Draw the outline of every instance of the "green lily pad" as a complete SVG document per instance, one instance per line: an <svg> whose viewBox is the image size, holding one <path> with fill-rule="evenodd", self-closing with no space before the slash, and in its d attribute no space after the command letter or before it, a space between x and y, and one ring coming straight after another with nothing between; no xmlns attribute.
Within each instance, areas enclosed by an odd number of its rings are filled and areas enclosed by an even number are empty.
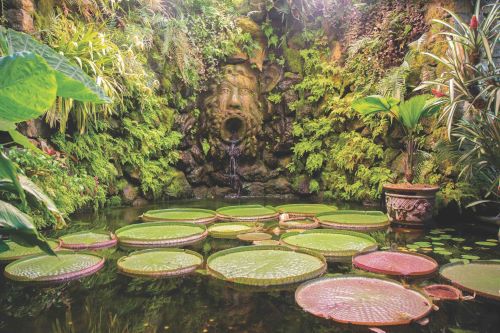
<svg viewBox="0 0 500 333"><path fill-rule="evenodd" d="M280 241L284 244L296 248L300 248L317 251L325 256L329 260L342 260L349 259L356 253L369 250L374 250L378 247L376 241L371 237L365 234L351 231L320 229L316 229L302 232L292 232L282 235Z"/></svg>
<svg viewBox="0 0 500 333"><path fill-rule="evenodd" d="M204 224L208 224L213 222L217 219L216 212L211 210L192 208L173 208L169 209L153 210L148 211L141 216L144 221L154 221L177 222L190 222Z"/></svg>
<svg viewBox="0 0 500 333"><path fill-rule="evenodd" d="M496 300L500 300L500 263L492 261L474 261L466 264L457 262L458 263L447 264L441 267L440 272L442 277L452 282L456 286L464 290L477 293L479 295Z"/></svg>
<svg viewBox="0 0 500 333"><path fill-rule="evenodd" d="M37 254L45 253L37 246L30 246L17 243L10 240L0 240L0 262L8 262L16 260L25 257ZM50 248L56 251L60 248L60 242L51 240L48 241Z"/></svg>
<svg viewBox="0 0 500 333"><path fill-rule="evenodd" d="M445 256L453 255L451 254L453 253L445 250L442 250L438 251L434 251L434 253L439 254Z"/></svg>
<svg viewBox="0 0 500 333"><path fill-rule="evenodd" d="M428 233L435 235L439 234L443 234L444 232L440 230L432 230Z"/></svg>
<svg viewBox="0 0 500 333"><path fill-rule="evenodd" d="M151 222L139 224L130 225L120 228L115 232L121 246L133 248L173 247L192 244L202 240L206 238L208 234L206 227L201 224L196 224L188 222Z"/></svg>
<svg viewBox="0 0 500 333"><path fill-rule="evenodd" d="M337 207L323 204L288 204L284 205L278 206L275 208L281 213L287 213L294 216L311 217L321 213L329 212L337 210Z"/></svg>
<svg viewBox="0 0 500 333"><path fill-rule="evenodd" d="M432 242L433 247L434 246L436 245L440 246L444 246L445 244L441 242Z"/></svg>
<svg viewBox="0 0 500 333"><path fill-rule="evenodd" d="M409 244L405 246L409 249L418 249L421 247L418 245L413 244Z"/></svg>
<svg viewBox="0 0 500 333"><path fill-rule="evenodd" d="M237 235L237 237L239 240L251 242L256 241L269 240L273 237L271 235L266 233L260 232L252 232L248 233L245 233Z"/></svg>
<svg viewBox="0 0 500 333"><path fill-rule="evenodd" d="M442 247L434 247L434 251L437 251L435 252L440 251L446 251L446 249Z"/></svg>
<svg viewBox="0 0 500 333"><path fill-rule="evenodd" d="M460 256L464 259L473 260L479 260L480 258L479 256L471 255L462 255Z"/></svg>
<svg viewBox="0 0 500 333"><path fill-rule="evenodd" d="M427 242L416 242L412 244L417 245L420 247L430 247L431 245L431 243Z"/></svg>
<svg viewBox="0 0 500 333"><path fill-rule="evenodd" d="M467 259L451 258L453 259L449 259L449 262L452 263L460 262L464 263L468 263L471 261Z"/></svg>
<svg viewBox="0 0 500 333"><path fill-rule="evenodd" d="M103 267L104 263L104 258L95 254L87 253L78 253L61 251L57 256L45 255L36 255L17 260L9 264L5 269L5 276L10 279L21 282L62 282L80 278L94 273Z"/></svg>
<svg viewBox="0 0 500 333"><path fill-rule="evenodd" d="M207 260L207 270L214 277L231 282L240 284L260 286L285 285L304 281L320 275L326 271L326 262L323 256L312 251L302 250L293 250L285 246L255 245L257 246L246 246L233 248L214 253Z"/></svg>
<svg viewBox="0 0 500 333"><path fill-rule="evenodd" d="M71 249L75 250L86 249L91 249L106 248L111 247L116 245L117 241L116 237L112 234L108 232L88 231L83 231L62 236L60 238L63 248Z"/></svg>
<svg viewBox="0 0 500 333"><path fill-rule="evenodd" d="M216 213L220 220L245 221L258 221L277 220L279 213L275 208L269 206L255 205L241 205L237 206L229 206L217 209Z"/></svg>
<svg viewBox="0 0 500 333"><path fill-rule="evenodd" d="M457 242L463 242L466 240L464 238L460 238L455 237L453 238L450 239Z"/></svg>
<svg viewBox="0 0 500 333"><path fill-rule="evenodd" d="M497 244L493 242L483 241L479 241L475 242L475 244L483 246L494 247L492 246L497 246Z"/></svg>
<svg viewBox="0 0 500 333"><path fill-rule="evenodd" d="M492 242L498 243L498 239L488 239L485 241Z"/></svg>
<svg viewBox="0 0 500 333"><path fill-rule="evenodd" d="M468 251L468 250L472 250L473 248L469 246L463 246L462 249Z"/></svg>
<svg viewBox="0 0 500 333"><path fill-rule="evenodd" d="M316 216L322 226L326 228L363 231L372 231L386 229L389 225L389 219L385 213L378 211L366 211L344 210L322 213Z"/></svg>
<svg viewBox="0 0 500 333"><path fill-rule="evenodd" d="M188 274L196 270L203 262L203 257L197 253L189 250L172 248L170 249L151 249L134 252L127 256L120 258L117 263L119 271L124 274L132 276L157 278L178 276Z"/></svg>
<svg viewBox="0 0 500 333"><path fill-rule="evenodd" d="M253 222L226 222L222 223L216 223L208 228L208 232L211 237L218 238L236 238L237 235L254 231L258 228L257 224Z"/></svg>

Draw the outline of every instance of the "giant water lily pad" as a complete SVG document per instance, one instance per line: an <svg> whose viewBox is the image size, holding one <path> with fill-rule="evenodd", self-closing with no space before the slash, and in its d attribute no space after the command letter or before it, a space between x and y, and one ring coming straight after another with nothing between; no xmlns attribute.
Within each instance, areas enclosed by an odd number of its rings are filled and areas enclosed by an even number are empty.
<svg viewBox="0 0 500 333"><path fill-rule="evenodd" d="M127 256L120 258L117 263L119 271L127 275L141 277L148 277L157 278L178 276L188 274L196 270L203 262L203 257L197 253L189 250L172 248L170 249L151 249L134 252Z"/></svg>
<svg viewBox="0 0 500 333"><path fill-rule="evenodd" d="M316 219L310 218L290 218L286 219L280 219L279 224L280 228L287 229L313 229L318 228L319 224Z"/></svg>
<svg viewBox="0 0 500 333"><path fill-rule="evenodd" d="M216 238L236 238L237 235L254 231L258 228L257 224L253 222L226 222L222 223L217 223L209 227L208 230L210 236Z"/></svg>
<svg viewBox="0 0 500 333"><path fill-rule="evenodd" d="M291 247L307 249L320 252L330 261L342 261L349 260L355 253L374 250L378 247L376 241L371 237L365 234L356 232L339 230L318 229L301 232L290 232L282 235L280 241L284 244Z"/></svg>
<svg viewBox="0 0 500 333"><path fill-rule="evenodd" d="M60 237L61 243L63 248L78 250L83 249L93 249L108 248L117 245L117 240L115 235L111 233L107 232L87 231L83 231L66 235Z"/></svg>
<svg viewBox="0 0 500 333"><path fill-rule="evenodd" d="M277 220L279 213L275 208L269 206L255 205L239 205L237 206L229 206L220 208L216 211L217 215L220 220L247 221L262 221Z"/></svg>
<svg viewBox="0 0 500 333"><path fill-rule="evenodd" d="M258 286L264 286L283 285L295 283L319 276L326 271L326 262L324 257L319 254L312 251L302 250L293 250L284 246L256 245L258 246L246 246L229 249L214 253L207 260L207 270L214 277L227 281L240 284Z"/></svg>
<svg viewBox="0 0 500 333"><path fill-rule="evenodd" d="M446 279L459 288L471 292L473 292L484 297L496 300L500 300L500 262L494 261L475 261L470 263L458 262L447 264L441 267L440 272L441 276Z"/></svg>
<svg viewBox="0 0 500 333"><path fill-rule="evenodd" d="M6 266L4 274L9 279L22 282L37 282L41 283L58 282L62 282L76 279L90 275L101 269L104 265L104 258L95 254L87 253L59 252L57 256L45 255L37 255L24 258L13 262Z"/></svg>
<svg viewBox="0 0 500 333"><path fill-rule="evenodd" d="M388 217L383 212L377 211L366 211L342 210L341 211L329 212L316 215L318 220L322 227L328 228L363 231L372 231L386 229L390 224Z"/></svg>
<svg viewBox="0 0 500 333"><path fill-rule="evenodd" d="M296 290L295 299L299 306L313 315L343 323L372 326L403 325L422 318L428 315L432 308L432 302L424 295L414 290L405 287L399 283L383 279L354 276L342 276L331 278L322 278L304 283Z"/></svg>
<svg viewBox="0 0 500 333"><path fill-rule="evenodd" d="M144 221L154 221L177 222L188 222L204 224L208 224L216 221L217 217L215 212L211 210L191 208L172 208L170 209L152 210L148 211L141 216Z"/></svg>
<svg viewBox="0 0 500 333"><path fill-rule="evenodd" d="M32 246L16 243L10 240L4 240L0 242L0 262L8 262L12 261L28 256L45 253L37 246ZM57 241L49 240L48 243L51 248L56 251L60 248L60 243Z"/></svg>
<svg viewBox="0 0 500 333"><path fill-rule="evenodd" d="M119 229L115 232L120 244L125 247L138 248L165 247L173 247L186 245L195 243L206 238L208 234L206 227L203 225L186 222L151 222L126 226Z"/></svg>
<svg viewBox="0 0 500 333"><path fill-rule="evenodd" d="M317 214L329 212L337 210L337 207L323 204L287 204L285 205L277 206L276 209L281 213L286 213L291 216L306 217L312 217Z"/></svg>
<svg viewBox="0 0 500 333"><path fill-rule="evenodd" d="M257 241L268 240L272 239L272 235L262 232L252 232L250 233L246 233L240 234L236 237L240 240L250 242Z"/></svg>
<svg viewBox="0 0 500 333"><path fill-rule="evenodd" d="M404 252L388 251L376 251L372 252L359 254L353 257L353 265L358 268L371 272L389 275L412 277L419 277L431 275L437 271L438 267L438 263L433 259L424 255Z"/></svg>

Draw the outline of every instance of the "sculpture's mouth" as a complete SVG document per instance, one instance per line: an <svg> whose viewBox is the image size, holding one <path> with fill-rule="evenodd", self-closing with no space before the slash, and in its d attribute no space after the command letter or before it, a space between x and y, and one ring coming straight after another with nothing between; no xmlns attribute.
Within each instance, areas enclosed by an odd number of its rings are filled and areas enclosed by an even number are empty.
<svg viewBox="0 0 500 333"><path fill-rule="evenodd" d="M246 124L243 118L239 116L232 115L224 120L221 127L221 136L224 141L231 142L239 142L244 138L246 130Z"/></svg>

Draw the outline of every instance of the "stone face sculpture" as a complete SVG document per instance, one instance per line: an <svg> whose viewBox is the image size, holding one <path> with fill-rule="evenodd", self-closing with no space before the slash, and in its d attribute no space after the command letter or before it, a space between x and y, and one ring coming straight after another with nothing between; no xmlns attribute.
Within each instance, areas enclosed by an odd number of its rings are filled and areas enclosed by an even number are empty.
<svg viewBox="0 0 500 333"><path fill-rule="evenodd" d="M211 94L205 100L206 128L211 148L210 153L213 157L222 158L227 155L228 147L232 144L236 145L244 156L257 157L258 145L258 138L262 133L263 114L259 100L259 83L257 75L247 63L226 65L222 69L222 79L219 84L212 86Z"/></svg>

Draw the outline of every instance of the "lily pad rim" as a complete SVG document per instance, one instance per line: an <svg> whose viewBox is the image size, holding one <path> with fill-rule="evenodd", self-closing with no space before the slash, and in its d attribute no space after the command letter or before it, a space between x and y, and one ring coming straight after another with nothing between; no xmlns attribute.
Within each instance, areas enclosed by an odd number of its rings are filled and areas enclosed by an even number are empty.
<svg viewBox="0 0 500 333"><path fill-rule="evenodd" d="M380 230L389 227L390 221L386 214L380 211L373 211L351 210L339 210L335 211L317 214L315 217L318 221L320 225L326 228L340 229L349 230L355 230L362 231L360 230L373 231ZM326 221L321 219L322 217L331 215L336 216L346 215L349 214L355 214L363 216L363 215L379 217L381 218L384 217L384 220L378 221L375 223L345 223L340 221L332 220Z"/></svg>
<svg viewBox="0 0 500 333"><path fill-rule="evenodd" d="M360 275L352 274L341 274L343 275L335 276L321 277L303 282L302 284L298 286L294 294L295 301L300 308L309 313L317 317L321 317L308 311L300 306L297 301L297 295L301 290L309 285L322 280L340 279L349 278L358 278L375 279L390 283L395 284L405 289L413 292L426 299L429 304L429 307L426 313L418 317L413 318L409 320L391 323L390 324L382 323L375 323L363 322L365 323L347 321L339 320L331 318L326 318L326 319L345 324L351 324L361 326L372 326L376 327L381 326L397 326L410 324L426 317L432 312L433 308L433 304L432 299L420 290L416 288L409 286L405 286L397 281L396 280L384 277L377 277Z"/></svg>
<svg viewBox="0 0 500 333"><path fill-rule="evenodd" d="M176 248L150 248L148 249L138 250L130 253L121 257L117 261L117 266L118 272L124 275L132 277L153 278L175 277L182 276L189 274L193 272L198 268L204 264L204 257L199 253L188 249ZM164 270L160 272L156 273L146 273L142 270L126 269L120 264L128 258L135 255L139 255L144 253L148 253L150 252L181 252L189 254L194 256L200 259L200 263L197 265L192 265L172 270Z"/></svg>
<svg viewBox="0 0 500 333"><path fill-rule="evenodd" d="M117 237L113 232L103 231L96 231L91 230L87 231L82 231L63 235L58 238L61 243L61 247L65 249L74 250L90 249L88 250L96 249L100 249L112 247L117 245L118 241ZM65 243L62 237L83 234L85 233L93 233L105 235L109 236L110 240L95 243L91 244L79 243Z"/></svg>
<svg viewBox="0 0 500 333"><path fill-rule="evenodd" d="M462 290L469 292L474 293L483 297L486 298L498 301L500 301L500 295L496 295L489 293L487 293L480 291L467 287L462 284L450 279L443 275L443 271L448 268L452 266L457 266L472 265L477 264L496 265L500 266L500 262L491 260L475 260L468 263L461 261L450 263L445 264L440 267L439 272L440 276L445 280Z"/></svg>
<svg viewBox="0 0 500 333"><path fill-rule="evenodd" d="M393 276L410 277L424 277L431 276L436 273L439 269L439 265L437 261L433 258L423 254L419 253L405 251L387 250L377 250L373 251L362 252L358 253L353 256L352 261L354 267L364 270L368 272L387 275ZM405 255L423 258L433 263L435 268L431 270L424 271L416 273L404 274L395 274L389 271L366 266L355 262L355 259L360 256L365 255L373 254L375 252L380 252L404 254Z"/></svg>
<svg viewBox="0 0 500 333"><path fill-rule="evenodd" d="M232 238L236 238L236 236L242 233L245 233L255 231L259 229L257 222L247 221L236 221L232 222L218 222L213 224L207 228L208 233L210 237L217 238L227 238L231 239ZM213 231L214 226L215 227L221 225L244 225L249 227L251 229L244 231L226 231L228 232L220 231Z"/></svg>
<svg viewBox="0 0 500 333"><path fill-rule="evenodd" d="M48 278L40 279L42 278L32 279L20 278L13 275L8 272L8 268L28 260L35 259L39 257L52 257L51 255L45 254L38 254L25 257L12 262L5 267L4 272L4 276L9 279L13 281L24 283L42 284L46 284L64 282L78 279L89 276L95 273L104 267L105 261L106 263L106 258L94 252L87 252L66 250L62 250L57 252L56 256L63 255L87 255L94 256L100 259L99 262L91 266L81 270L52 277L47 279Z"/></svg>
<svg viewBox="0 0 500 333"><path fill-rule="evenodd" d="M204 239L208 236L208 231L206 226L202 224L196 224L188 222L148 222L144 223L132 224L119 228L114 232L117 237L119 246L127 248L147 248L170 247L175 247L187 245L195 243ZM166 226L171 227L176 225L202 229L200 233L196 233L192 235L183 237L172 238L157 240L159 239L139 239L131 237L120 238L119 233L130 229L143 228L151 226L158 227Z"/></svg>
<svg viewBox="0 0 500 333"><path fill-rule="evenodd" d="M275 208L271 206L257 205L232 205L228 206L225 206L217 209L216 212L218 220L247 221L256 221L278 219L279 213ZM271 212L267 214L263 214L252 216L241 216L233 214L229 214L228 210L229 211L239 209L243 209L247 209L252 208L267 209Z"/></svg>
<svg viewBox="0 0 500 333"><path fill-rule="evenodd" d="M290 215L294 216L313 217L319 213L306 212L298 210L287 210L287 208L292 208L308 206L314 206L329 209L329 210L325 212L338 211L338 207L334 205L329 205L321 203L296 203L292 204L285 204L277 206L274 208L281 213L286 213Z"/></svg>
<svg viewBox="0 0 500 333"><path fill-rule="evenodd" d="M208 224L217 221L217 213L213 210L198 208L194 208L182 207L180 208L172 208L151 210L147 211L140 216L142 220L147 222L160 221L165 222L169 221L174 222L189 222L201 224ZM190 211L197 212L205 212L208 216L205 218L166 218L150 216L158 213L166 211L182 211L186 212Z"/></svg>

